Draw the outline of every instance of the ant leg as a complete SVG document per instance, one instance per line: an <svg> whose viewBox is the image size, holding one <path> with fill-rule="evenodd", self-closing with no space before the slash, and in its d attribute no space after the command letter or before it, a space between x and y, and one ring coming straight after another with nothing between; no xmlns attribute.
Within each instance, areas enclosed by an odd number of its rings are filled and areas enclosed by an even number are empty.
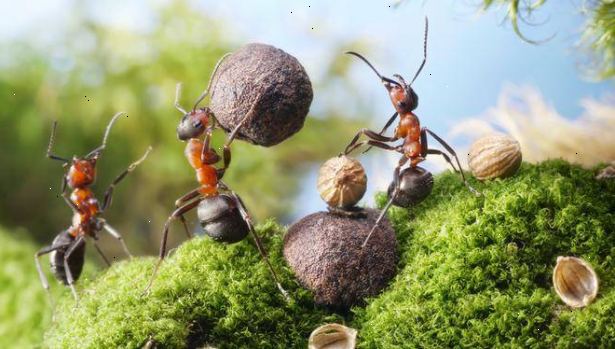
<svg viewBox="0 0 615 349"><path fill-rule="evenodd" d="M199 190L199 188L197 188L184 195L178 199L177 199L175 203L175 207L178 208L182 206L185 203L191 200L200 195ZM185 217L181 214L179 217L184 227L184 229L189 240L193 238L193 234L192 233L188 227Z"/></svg>
<svg viewBox="0 0 615 349"><path fill-rule="evenodd" d="M350 152L358 147L356 144L360 137L360 136L364 134L372 140L383 142L391 142L400 139L396 137L386 137L379 134L366 128L362 128L364 129L359 130L352 140L347 146L343 154L347 156Z"/></svg>
<svg viewBox="0 0 615 349"><path fill-rule="evenodd" d="M47 278L42 269L40 262L40 257L62 248L66 248L68 245L63 244L61 245L51 245L43 248L34 254L35 263L39 276L39 278L43 287L48 295L51 304L52 310L55 306L50 290L49 285Z"/></svg>
<svg viewBox="0 0 615 349"><path fill-rule="evenodd" d="M70 160L56 155L52 154L52 149L55 137L55 135L57 127L57 121L54 121L52 125L52 129L46 153L46 157L55 160L61 161L66 163L70 162Z"/></svg>
<svg viewBox="0 0 615 349"><path fill-rule="evenodd" d="M129 258L133 257L131 253L130 253L124 240L120 233L112 227L105 221L101 219L103 223L103 228L113 237L118 240L122 247L125 253Z"/></svg>
<svg viewBox="0 0 615 349"><path fill-rule="evenodd" d="M103 252L98 244L97 240L95 239L93 239L93 243L97 251L107 265L107 267L110 267L111 265L110 261L108 259Z"/></svg>
<svg viewBox="0 0 615 349"><path fill-rule="evenodd" d="M390 127L397 117L398 116L398 112L395 112L389 119L385 125L381 130L379 134L379 135L383 135L386 130ZM368 152L368 151L372 149L372 146L371 146L366 149L366 150L362 152L364 154Z"/></svg>
<svg viewBox="0 0 615 349"><path fill-rule="evenodd" d="M68 261L73 252L85 242L84 237L80 235L70 246L67 250L64 256L64 266L66 274L68 284L75 299L75 301L78 301L78 296L74 285L75 281L69 266Z"/></svg>
<svg viewBox="0 0 615 349"><path fill-rule="evenodd" d="M100 211L101 213L107 209L111 205L112 199L113 191L116 185L122 180L139 165L144 161L151 151L153 147L149 146L143 156L134 162L129 165L128 168L119 175L116 178L109 186L105 192L102 207Z"/></svg>
<svg viewBox="0 0 615 349"><path fill-rule="evenodd" d="M229 166L231 161L231 153L230 146L236 137L240 129L245 123L253 113L256 106L258 100L254 101L250 109L243 118L234 128L228 136L226 141L223 147L223 167L217 170L218 178L222 178L226 170Z"/></svg>
<svg viewBox="0 0 615 349"><path fill-rule="evenodd" d="M459 172L462 178L463 182L470 191L476 196L480 196L482 194L475 189L468 183L466 179L458 158L455 152L452 147L436 134L432 131L425 127L422 127L421 133L427 132L439 142L451 155L455 158ZM449 164L455 168L449 158L448 160ZM427 144L425 143L424 147L427 148ZM425 138L426 140L426 135Z"/></svg>
<svg viewBox="0 0 615 349"><path fill-rule="evenodd" d="M148 292L152 285L158 270L161 264L165 257L166 253L167 245L167 241L170 224L173 220L193 209L204 199L199 197L198 199L188 203L183 206L178 208L170 215L165 223L163 232L159 254L159 259L156 264L149 282L144 291L144 294Z"/></svg>
<svg viewBox="0 0 615 349"><path fill-rule="evenodd" d="M224 55L219 59L211 73L208 85L201 95L198 97L193 107L194 111L198 105L209 93L210 88L216 73L221 64L231 53L229 52Z"/></svg>
<svg viewBox="0 0 615 349"><path fill-rule="evenodd" d="M276 284L278 289L282 294L287 301L291 300L290 299L288 293L282 286L273 268L268 259L267 254L260 239L255 230L250 216L246 209L245 205L241 199L236 193L229 189L230 194L235 200L237 202L238 208L242 217L248 226L250 232L254 240L258 250L263 260L266 264Z"/></svg>
<svg viewBox="0 0 615 349"><path fill-rule="evenodd" d="M371 140L366 140L368 141L363 141L355 144L350 148L349 152L351 152L355 149L362 146L366 144L370 144L370 148L373 147L377 147L382 149L389 150L399 151L399 147L394 147L382 142Z"/></svg>
<svg viewBox="0 0 615 349"><path fill-rule="evenodd" d="M394 188L393 192L389 200L385 206L382 210L379 216L368 234L361 247L361 248L365 248L371 236L382 220L386 214L386 213L392 204L394 199L398 195L400 188L400 172L401 168L408 160L407 156L402 156L399 162L394 171L393 177Z"/></svg>

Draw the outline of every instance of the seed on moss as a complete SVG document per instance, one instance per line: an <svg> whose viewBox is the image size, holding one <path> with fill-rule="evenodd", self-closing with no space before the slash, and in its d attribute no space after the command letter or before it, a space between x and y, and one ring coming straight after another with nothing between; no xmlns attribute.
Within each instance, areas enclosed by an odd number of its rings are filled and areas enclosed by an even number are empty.
<svg viewBox="0 0 615 349"><path fill-rule="evenodd" d="M520 166L522 161L522 155L520 145L518 141L508 135L496 134L491 134L478 139L471 146L468 155L468 164L473 174L477 179L482 180L508 177L516 173Z"/></svg>
<svg viewBox="0 0 615 349"><path fill-rule="evenodd" d="M329 306L334 308L345 309L357 304L361 304L364 298L377 295L387 284L396 272L397 246L396 236L387 218L379 224L366 247L362 248L362 244L379 215L379 210L365 209L366 217L350 218L326 212L318 212L305 217L291 226L284 238L284 256L301 284L313 292L317 304Z"/></svg>
<svg viewBox="0 0 615 349"><path fill-rule="evenodd" d="M431 173L423 168L417 166L404 169L400 174L400 188L398 194L393 200L393 204L400 207L407 207L418 204L428 197L432 190L434 181ZM391 183L388 189L388 197L390 198L394 189L394 183Z"/></svg>
<svg viewBox="0 0 615 349"><path fill-rule="evenodd" d="M227 57L221 64L212 83L210 108L223 128L229 132L254 108L238 132L238 138L263 146L270 146L280 143L300 130L303 125L313 98L311 82L306 72L297 59L282 50L266 44L254 43L244 46Z"/></svg>
<svg viewBox="0 0 615 349"><path fill-rule="evenodd" d="M309 338L308 345L308 349L354 349L356 345L357 330L337 323L329 323L331 324L326 324L319 327L312 332Z"/></svg>
<svg viewBox="0 0 615 349"><path fill-rule="evenodd" d="M557 263L553 272L553 283L556 291L564 303L574 308L579 308L589 305L596 297L598 290L598 278L592 267L585 261L579 258L573 257L563 257L561 256L557 258Z"/></svg>
<svg viewBox="0 0 615 349"><path fill-rule="evenodd" d="M367 177L361 164L358 160L350 158L346 156L338 156L328 160L320 167L317 186L321 198L331 207L344 208L350 208L360 201L366 191Z"/></svg>

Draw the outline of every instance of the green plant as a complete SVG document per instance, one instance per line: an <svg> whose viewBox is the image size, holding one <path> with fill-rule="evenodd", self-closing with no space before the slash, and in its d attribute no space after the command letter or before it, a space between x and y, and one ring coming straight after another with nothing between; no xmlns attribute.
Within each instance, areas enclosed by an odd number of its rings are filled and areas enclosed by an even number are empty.
<svg viewBox="0 0 615 349"><path fill-rule="evenodd" d="M253 244L247 241L232 245L218 244L200 237L185 243L164 263L150 295L144 296L142 292L153 266L153 259L140 259L116 264L99 278L84 286L83 298L78 308L67 296L59 308L58 319L46 335L49 347L140 347L151 337L166 347L192 347L206 343L221 348L262 347L281 348L304 347L311 330L326 322L347 322L359 331L359 346L363 348L398 347L594 347L615 345L615 287L615 181L595 181L595 171L583 169L561 160L552 160L535 165L523 164L515 177L483 183L471 182L485 195L476 199L453 173L436 176L434 188L428 200L410 209L393 208L389 215L397 233L401 258L398 265L398 274L385 291L368 301L366 307L356 307L346 314L337 314L313 305L311 293L300 288L281 257L283 230L271 221L260 226L273 263L294 300L287 304L279 294ZM577 255L591 263L601 279L599 295L595 302L586 308L573 310L563 304L552 289L551 272L558 255ZM379 203L384 204L385 196L379 195Z"/></svg>

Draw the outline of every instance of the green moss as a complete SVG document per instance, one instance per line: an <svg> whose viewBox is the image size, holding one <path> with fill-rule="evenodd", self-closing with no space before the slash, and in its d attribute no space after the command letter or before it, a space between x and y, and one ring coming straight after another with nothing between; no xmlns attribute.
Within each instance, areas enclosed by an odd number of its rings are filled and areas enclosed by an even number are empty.
<svg viewBox="0 0 615 349"><path fill-rule="evenodd" d="M611 316L615 302L614 278L615 256L615 184L593 180L594 173L559 161L551 161L535 166L524 164L516 177L478 185L485 195L475 199L451 173L438 178L432 195L427 201L409 211L396 209L391 215L401 239L402 259L405 265L387 291L374 300L364 309L356 309L355 326L360 326L361 347L425 346L430 347L486 347L501 346L510 347L597 346L615 347L615 319ZM571 310L564 306L552 289L551 273L558 255L574 255L589 260L602 279L599 300L583 310Z"/></svg>
<svg viewBox="0 0 615 349"><path fill-rule="evenodd" d="M523 165L517 177L482 184L473 182L485 194L481 198L473 197L452 173L437 176L433 193L425 202L410 210L392 208L390 215L398 234L401 257L398 276L381 295L370 300L365 308L354 308L350 314L338 315L314 306L309 293L298 286L281 255L281 229L270 221L260 227L272 259L294 301L287 305L279 295L253 244L247 241L232 245L222 245L201 237L185 243L164 263L151 294L141 295L155 259L140 259L116 264L100 278L85 286L84 296L78 308L69 300L62 304L57 321L46 335L49 347L140 347L151 337L168 347L196 346L206 343L222 348L253 347L303 348L312 329L325 322L347 322L359 330L359 345L364 348L415 347L544 347L615 346L615 278L612 272L615 262L615 182L595 182L593 172L559 161L550 161L537 165ZM551 286L551 271L558 255L574 255L589 260L601 278L601 288L597 301L585 309L571 310L560 301Z"/></svg>
<svg viewBox="0 0 615 349"><path fill-rule="evenodd" d="M142 294L152 270L154 259L150 258L117 263L103 276L88 286L78 308L69 300L63 304L57 321L46 336L49 347L82 348L141 347L150 337L167 347L182 347L208 343L220 348L261 348L272 347L289 348L301 343L306 346L310 331L323 322L341 321L341 316L333 315L313 306L311 294L299 287L282 261L280 228L271 222L259 228L260 234L268 236L265 240L275 269L280 273L285 287L290 291L293 301L286 303L275 286L254 245L247 240L231 245L219 244L207 238L196 238L185 243L163 263L150 295Z"/></svg>

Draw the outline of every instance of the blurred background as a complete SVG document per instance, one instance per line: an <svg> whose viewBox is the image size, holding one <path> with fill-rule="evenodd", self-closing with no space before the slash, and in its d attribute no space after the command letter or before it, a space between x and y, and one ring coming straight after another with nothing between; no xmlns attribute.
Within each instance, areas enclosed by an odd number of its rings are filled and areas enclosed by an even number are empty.
<svg viewBox="0 0 615 349"><path fill-rule="evenodd" d="M522 143L525 161L537 161L557 156L588 166L615 159L615 12L613 1L510 1L506 0L384 1L223 1L152 0L87 2L72 0L0 2L0 226L37 247L50 243L54 236L70 224L71 211L59 196L63 167L44 157L53 119L59 122L54 153L61 156L84 155L99 144L107 122L117 111L126 111L129 117L120 119L111 132L108 146L98 165L98 178L94 190L101 196L109 182L152 145L154 149L149 158L116 188L113 205L104 217L124 235L133 254L154 254L158 249L161 230L176 198L195 187L194 173L183 157L184 144L176 139L175 128L181 115L173 106L175 83L184 82L183 105L189 105L203 91L214 64L224 54L250 42L264 42L281 48L298 58L312 79L315 97L303 131L279 145L268 149L238 142L233 143L233 162L225 179L242 196L258 222L273 217L286 224L325 207L314 188L319 164L340 152L360 127L381 128L393 111L383 86L365 64L342 53L350 49L362 53L385 75L400 74L411 79L422 59L424 18L429 17L428 62L413 86L421 99L416 113L426 125L453 144L463 162L468 144L480 134L495 130L512 134ZM360 158L368 172L370 189L363 202L371 206L374 193L387 187L397 156L376 149ZM123 257L117 244L103 235L103 248L111 255ZM447 169L438 158L426 161L426 167L435 172ZM177 245L184 237L178 224L172 228L171 245ZM189 219L192 229L199 230L193 213ZM214 143L219 146L224 136L217 134ZM35 274L27 276L38 284Z"/></svg>
<svg viewBox="0 0 615 349"><path fill-rule="evenodd" d="M107 220L124 234L135 253L155 253L162 224L171 211L175 199L195 186L194 174L182 155L184 144L176 140L175 127L181 115L173 107L175 83L184 82L183 104L190 105L205 87L213 65L224 54L248 42L265 42L281 48L299 58L313 81L315 96L305 128L291 139L272 149L237 143L233 145L234 159L226 181L243 196L257 221L276 216L284 224L324 207L314 187L320 162L340 152L359 127L381 128L393 111L383 86L365 64L342 53L350 49L363 53L385 76L400 73L410 79L422 60L424 16L430 19L427 65L413 86L421 99L417 112L422 122L456 146L460 155L475 137L492 129L511 133L524 144L524 159L535 161L548 157L564 157L587 165L614 159L613 37L600 37L596 13L605 6L591 1L546 1L542 6L506 1L416 1L357 3L320 1L288 2L271 0L259 2L142 0L127 2L86 2L63 0L1 2L0 45L0 164L0 224L5 227L23 227L42 245L70 223L71 211L58 195L63 170L60 164L43 157L53 119L60 122L54 151L61 156L83 155L100 143L105 126L116 111L126 111L130 117L120 120L112 130L107 149L98 166L97 194L101 195L110 181L150 145L155 148L147 161L118 186L113 206L106 212ZM388 185L396 155L376 150L361 158L368 170L371 187L364 204L372 204L372 194ZM425 163L433 172L447 168L440 158ZM606 7L606 26L614 26L613 4ZM116 243L105 247L119 253ZM184 238L175 231L170 237Z"/></svg>

